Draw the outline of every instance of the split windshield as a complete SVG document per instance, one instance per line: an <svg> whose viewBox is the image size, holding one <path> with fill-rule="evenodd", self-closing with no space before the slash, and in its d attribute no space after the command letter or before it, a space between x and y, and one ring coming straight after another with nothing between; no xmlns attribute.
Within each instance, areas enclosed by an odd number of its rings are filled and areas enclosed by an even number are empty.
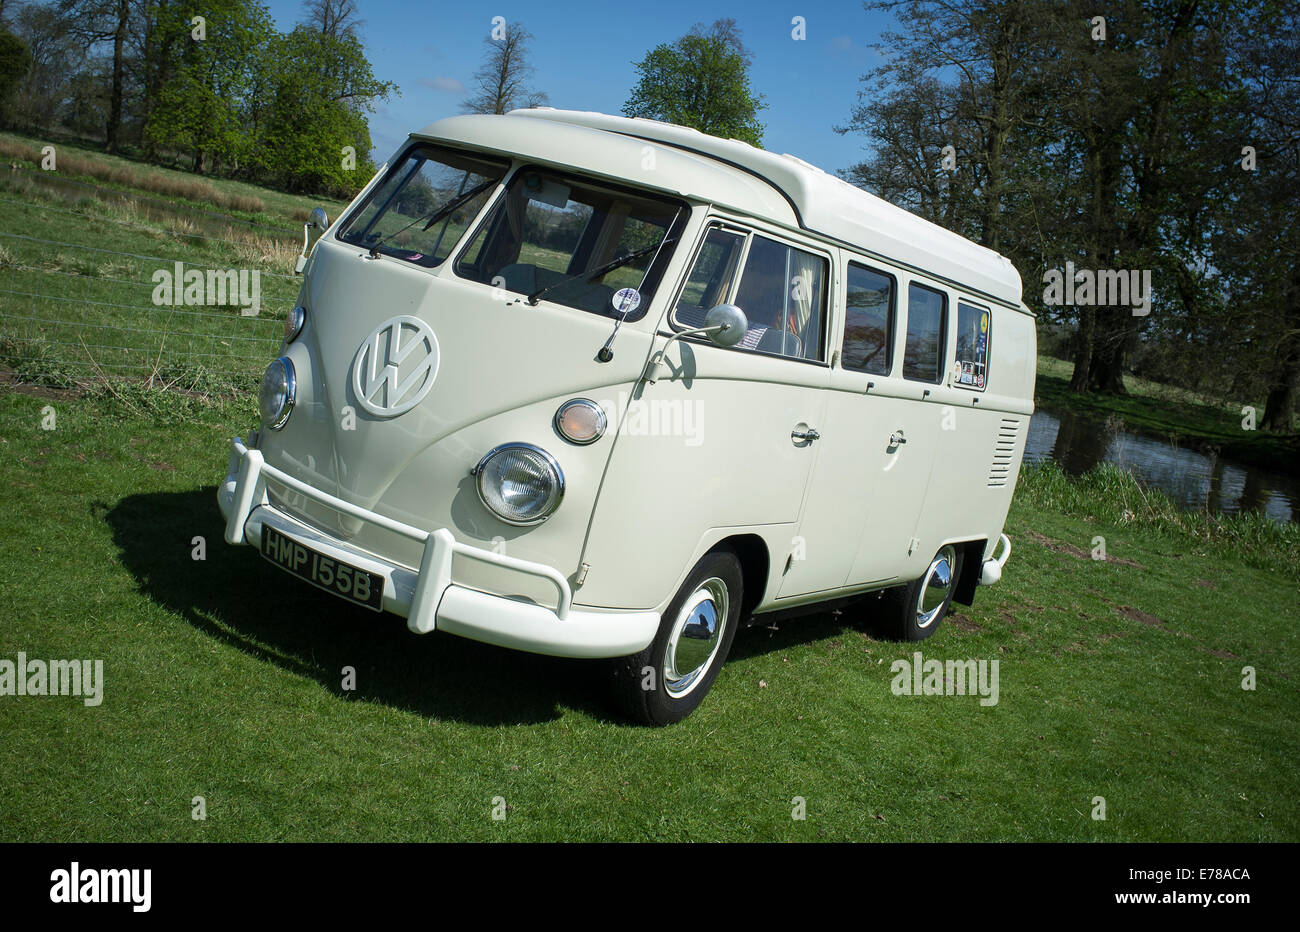
<svg viewBox="0 0 1300 932"><path fill-rule="evenodd" d="M422 144L411 149L401 161L393 167L337 236L342 241L431 268L444 261L506 172L509 163L459 153Z"/></svg>
<svg viewBox="0 0 1300 932"><path fill-rule="evenodd" d="M454 267L458 275L505 291L596 313L635 320L645 315L671 253L674 219L687 213L678 203L542 169L527 166L516 173Z"/></svg>

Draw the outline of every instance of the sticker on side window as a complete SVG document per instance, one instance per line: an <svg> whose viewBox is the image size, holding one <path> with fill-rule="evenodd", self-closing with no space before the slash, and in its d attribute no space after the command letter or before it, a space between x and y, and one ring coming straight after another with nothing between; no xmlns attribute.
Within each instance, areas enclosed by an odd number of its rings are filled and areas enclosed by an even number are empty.
<svg viewBox="0 0 1300 932"><path fill-rule="evenodd" d="M989 357L989 338L991 315L989 310L974 306L963 301L958 306L955 384L979 390L984 388L987 376Z"/></svg>

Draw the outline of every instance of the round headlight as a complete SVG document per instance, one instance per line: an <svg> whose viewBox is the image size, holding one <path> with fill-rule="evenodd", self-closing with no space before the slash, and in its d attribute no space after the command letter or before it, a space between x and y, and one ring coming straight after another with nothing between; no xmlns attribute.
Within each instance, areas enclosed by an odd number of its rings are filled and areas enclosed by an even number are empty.
<svg viewBox="0 0 1300 932"><path fill-rule="evenodd" d="M575 444L586 445L594 442L602 436L606 428L607 420L605 413L599 405L588 399L579 398L567 401L558 409L554 417L554 425L557 432L565 439Z"/></svg>
<svg viewBox="0 0 1300 932"><path fill-rule="evenodd" d="M564 494L564 479L558 464L552 456L540 448L527 443L511 443L497 447L484 456L475 468L478 494L484 505L504 522L520 526L540 523L556 510Z"/></svg>
<svg viewBox="0 0 1300 932"><path fill-rule="evenodd" d="M296 377L292 362L286 357L280 357L269 365L264 375L259 392L259 405L263 422L269 429L276 430L282 428L287 421L294 406L296 394Z"/></svg>
<svg viewBox="0 0 1300 932"><path fill-rule="evenodd" d="M287 344L293 341L300 333L305 322L306 311L305 307L299 305L292 308L287 314L284 327L284 343Z"/></svg>

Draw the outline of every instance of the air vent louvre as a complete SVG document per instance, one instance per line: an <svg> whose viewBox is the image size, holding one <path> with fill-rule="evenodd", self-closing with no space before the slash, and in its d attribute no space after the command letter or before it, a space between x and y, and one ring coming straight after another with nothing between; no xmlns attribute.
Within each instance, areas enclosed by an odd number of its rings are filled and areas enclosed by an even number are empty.
<svg viewBox="0 0 1300 932"><path fill-rule="evenodd" d="M995 488L1005 487L1011 477L1011 467L1022 421L1018 418L1001 418L994 446L994 455L987 486Z"/></svg>

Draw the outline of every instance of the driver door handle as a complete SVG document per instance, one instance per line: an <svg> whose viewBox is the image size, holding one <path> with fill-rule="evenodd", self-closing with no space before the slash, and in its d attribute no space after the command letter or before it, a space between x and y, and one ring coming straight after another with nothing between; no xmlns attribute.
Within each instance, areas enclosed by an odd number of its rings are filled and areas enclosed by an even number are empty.
<svg viewBox="0 0 1300 932"><path fill-rule="evenodd" d="M888 445L896 447L907 442L901 431L892 432Z"/></svg>
<svg viewBox="0 0 1300 932"><path fill-rule="evenodd" d="M801 441L812 442L820 439L820 433L815 429L811 427L805 430L794 429L791 434L792 440Z"/></svg>

